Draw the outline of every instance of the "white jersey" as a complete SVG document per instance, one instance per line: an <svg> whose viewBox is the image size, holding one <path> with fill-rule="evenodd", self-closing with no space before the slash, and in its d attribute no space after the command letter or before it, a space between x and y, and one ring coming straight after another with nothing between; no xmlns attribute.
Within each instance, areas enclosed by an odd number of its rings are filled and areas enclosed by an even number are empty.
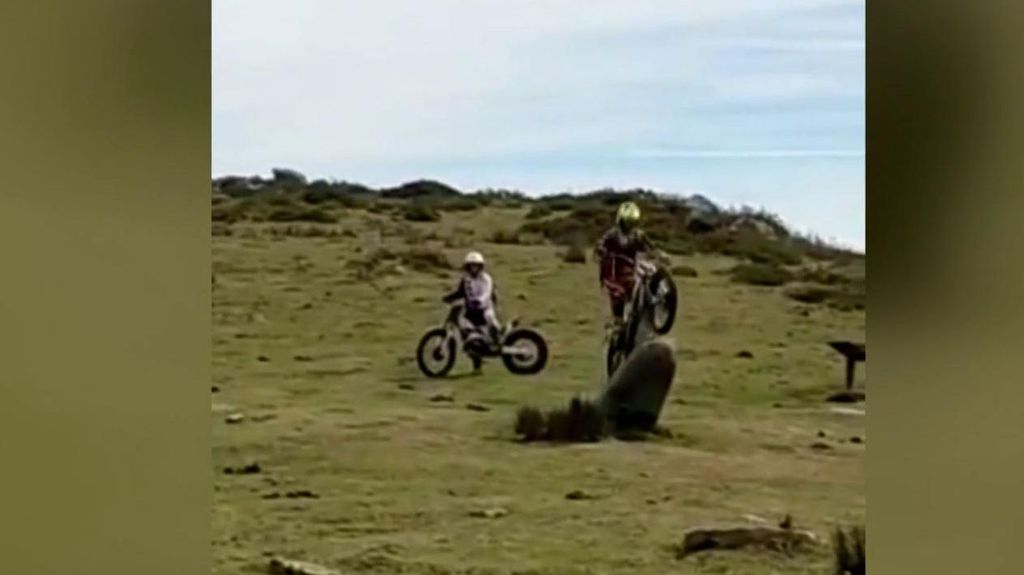
<svg viewBox="0 0 1024 575"><path fill-rule="evenodd" d="M493 281L491 277L488 273L481 271L477 277L473 277L467 274L463 278L463 287L467 303L470 308L477 309L490 309L493 305Z"/></svg>

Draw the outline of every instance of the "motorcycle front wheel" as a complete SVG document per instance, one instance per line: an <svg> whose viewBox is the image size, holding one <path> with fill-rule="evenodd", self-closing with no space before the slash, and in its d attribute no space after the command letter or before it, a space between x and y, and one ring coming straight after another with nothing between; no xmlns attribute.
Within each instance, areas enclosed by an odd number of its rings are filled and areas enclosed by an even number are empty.
<svg viewBox="0 0 1024 575"><path fill-rule="evenodd" d="M451 370L454 365L456 357L456 343L454 338L450 338L446 329L442 328L436 328L430 330L423 335L417 347L416 357L418 366L422 373L430 377L443 377Z"/></svg>
<svg viewBox="0 0 1024 575"><path fill-rule="evenodd" d="M648 288L653 299L649 309L651 326L658 335L665 335L671 330L676 316L678 301L678 294L676 286L670 274L663 268L659 268L650 278Z"/></svg>

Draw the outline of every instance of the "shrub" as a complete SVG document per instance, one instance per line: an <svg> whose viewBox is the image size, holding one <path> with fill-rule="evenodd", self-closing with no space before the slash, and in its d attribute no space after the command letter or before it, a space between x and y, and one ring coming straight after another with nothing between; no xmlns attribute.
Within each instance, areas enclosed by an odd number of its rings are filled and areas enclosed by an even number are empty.
<svg viewBox="0 0 1024 575"><path fill-rule="evenodd" d="M440 220L440 215L437 210L430 206L420 203L413 203L405 207L403 215L405 220L417 222L435 222Z"/></svg>
<svg viewBox="0 0 1024 575"><path fill-rule="evenodd" d="M596 442L607 436L610 430L607 420L598 406L592 401L575 397L570 402L567 408L556 408L544 413L533 407L521 407L517 413L514 431L525 441L536 441L541 440L557 442Z"/></svg>
<svg viewBox="0 0 1024 575"><path fill-rule="evenodd" d="M536 233L557 244L566 245L596 242L601 236L614 222L614 210L603 206L581 206L574 209L571 214L556 219L526 222L519 230L525 233Z"/></svg>
<svg viewBox="0 0 1024 575"><path fill-rule="evenodd" d="M452 265L445 254L439 251L431 250L427 248L420 247L418 248L413 248L401 254L400 257L403 263L412 269L425 272L451 269Z"/></svg>
<svg viewBox="0 0 1024 575"><path fill-rule="evenodd" d="M741 264L737 265L730 270L730 275L733 282L753 285L766 286L777 286L785 284L793 279L793 274L780 266L772 264L753 264Z"/></svg>
<svg viewBox="0 0 1024 575"><path fill-rule="evenodd" d="M850 283L854 280L850 277L820 266L804 269L798 274L801 281L826 285L845 285Z"/></svg>
<svg viewBox="0 0 1024 575"><path fill-rule="evenodd" d="M212 236L220 236L229 237L233 235L233 231L231 227L223 223L213 223L211 230Z"/></svg>
<svg viewBox="0 0 1024 575"><path fill-rule="evenodd" d="M229 224L242 220L242 211L235 206L216 206L211 213L212 221L220 223Z"/></svg>
<svg viewBox="0 0 1024 575"><path fill-rule="evenodd" d="M489 239L492 243L501 244L519 244L519 232L511 230L499 229L493 232Z"/></svg>
<svg viewBox="0 0 1024 575"><path fill-rule="evenodd" d="M381 195L386 198L410 198L433 197L457 197L461 195L459 191L452 187L440 182L432 180L418 180L403 184L395 188L381 190Z"/></svg>
<svg viewBox="0 0 1024 575"><path fill-rule="evenodd" d="M671 271L673 275L680 277L684 277L693 278L698 277L698 273L696 269L688 265L681 264L673 267Z"/></svg>
<svg viewBox="0 0 1024 575"><path fill-rule="evenodd" d="M866 532L864 526L855 526L846 531L839 527L835 528L832 534L832 547L834 559L835 575L864 575L866 571Z"/></svg>
<svg viewBox="0 0 1024 575"><path fill-rule="evenodd" d="M445 200L438 203L438 208L444 211L453 211L460 212L473 211L479 209L482 205L479 201L474 199L469 196L461 196L461 197Z"/></svg>
<svg viewBox="0 0 1024 575"><path fill-rule="evenodd" d="M586 263L587 259L585 250L579 244L572 244L565 252L562 257L563 261L567 263L577 263L581 264Z"/></svg>
<svg viewBox="0 0 1024 575"><path fill-rule="evenodd" d="M289 207L274 209L267 217L267 221L274 222L302 222L333 223L337 222L337 217L326 211L318 208L308 209Z"/></svg>
<svg viewBox="0 0 1024 575"><path fill-rule="evenodd" d="M786 296L801 303L816 304L825 302L834 294L834 289L825 286L814 284L800 284L789 288L784 292Z"/></svg>
<svg viewBox="0 0 1024 575"><path fill-rule="evenodd" d="M848 283L832 286L810 283L802 284L790 287L785 292L786 296L796 301L809 304L824 304L841 311L864 310L866 295L863 282L851 281Z"/></svg>
<svg viewBox="0 0 1024 575"><path fill-rule="evenodd" d="M841 311L865 310L866 306L866 293L863 283L854 282L834 292L828 302L830 306Z"/></svg>
<svg viewBox="0 0 1024 575"><path fill-rule="evenodd" d="M539 409L528 406L523 406L517 411L515 426L515 433L521 436L524 441L534 441L542 439L545 433L545 419L544 415Z"/></svg>
<svg viewBox="0 0 1024 575"><path fill-rule="evenodd" d="M552 208L545 204L537 204L531 208L529 212L525 216L526 219L531 220L543 218L552 214L553 212Z"/></svg>
<svg viewBox="0 0 1024 575"><path fill-rule="evenodd" d="M304 186L306 183L306 177L296 170L284 168L273 168L272 173L273 179L275 183L297 186Z"/></svg>

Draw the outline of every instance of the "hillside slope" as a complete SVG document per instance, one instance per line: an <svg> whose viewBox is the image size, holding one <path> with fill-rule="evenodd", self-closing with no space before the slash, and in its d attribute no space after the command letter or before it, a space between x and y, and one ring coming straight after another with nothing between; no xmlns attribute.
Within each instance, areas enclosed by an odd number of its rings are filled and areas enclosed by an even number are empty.
<svg viewBox="0 0 1024 575"><path fill-rule="evenodd" d="M679 366L662 422L672 435L647 441L564 446L523 445L514 441L512 421L519 405L557 406L575 394L595 395L602 381L602 328L609 312L592 264L566 264L560 256L565 248L542 233L508 238L494 232L520 230L530 222L557 220L564 212L527 217L536 205L497 205L440 211L421 221L406 217L407 206L332 206L321 223L221 220L214 228L214 386L211 421L215 480L213 519L214 573L240 573L265 566L268 553L313 561L349 573L826 573L831 559L827 548L792 557L766 552L724 552L676 560L671 548L692 525L746 522L752 514L773 522L790 512L799 525L825 535L832 525L864 523L864 445L849 438L865 438L865 418L830 412L822 397L842 384L842 365L826 341L864 338L864 306L799 302L783 287L734 282L736 264L758 257L683 250L674 255L683 308L672 334ZM503 317L514 315L545 332L553 353L547 370L536 377L514 377L493 361L475 378L463 356L448 380L426 380L418 372L412 355L421 332L442 320L445 309L438 299L458 276L429 257L440 252L454 266L469 247L483 251L503 297ZM786 282L863 286L863 258L816 259L804 253L796 260L760 262L789 273ZM222 469L256 463L260 473L224 473ZM499 508L508 513L494 518L474 517L475 512ZM581 490L594 499L567 500L572 490ZM227 423L232 414L245 414L240 423ZM223 208L241 200L220 200Z"/></svg>

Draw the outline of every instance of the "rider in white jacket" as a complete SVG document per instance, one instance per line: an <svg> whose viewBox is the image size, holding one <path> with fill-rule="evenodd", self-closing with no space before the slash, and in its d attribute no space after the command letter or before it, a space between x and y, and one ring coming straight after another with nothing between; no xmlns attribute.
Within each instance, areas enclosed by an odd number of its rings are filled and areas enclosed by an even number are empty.
<svg viewBox="0 0 1024 575"><path fill-rule="evenodd" d="M496 315L497 293L492 278L484 269L485 264L483 256L479 252L473 251L467 254L464 260L463 267L465 272L455 290L443 297L443 301L449 303L461 298L465 300L465 318L478 327L488 326L492 342L497 342L500 334L501 327Z"/></svg>

